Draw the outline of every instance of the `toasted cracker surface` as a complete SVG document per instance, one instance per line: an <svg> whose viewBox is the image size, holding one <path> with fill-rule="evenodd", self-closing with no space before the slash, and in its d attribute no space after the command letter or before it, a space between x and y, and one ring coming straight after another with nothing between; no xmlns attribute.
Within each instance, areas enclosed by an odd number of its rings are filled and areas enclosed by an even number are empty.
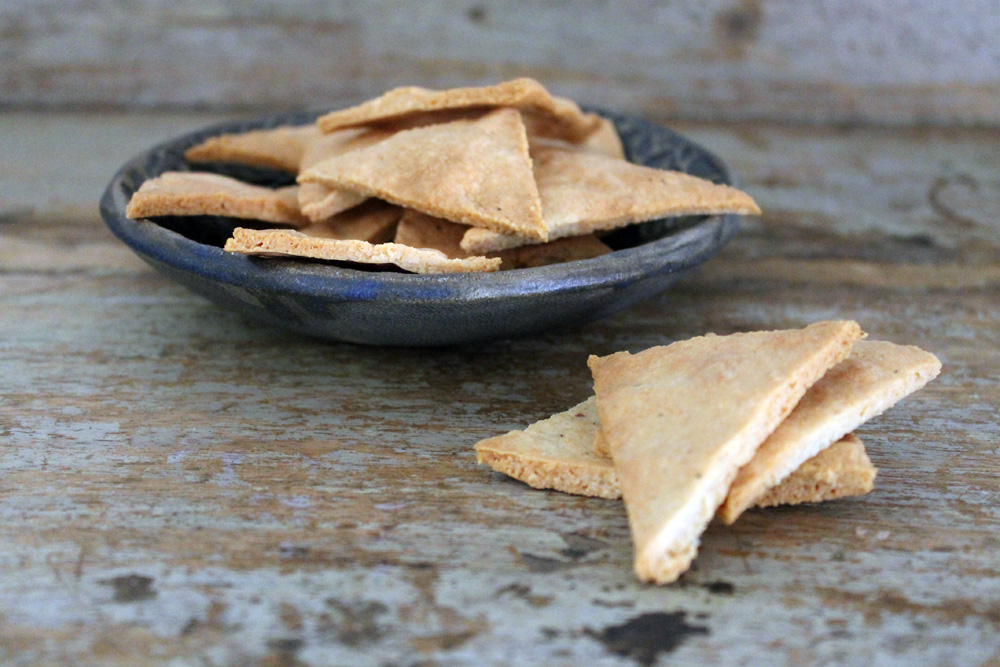
<svg viewBox="0 0 1000 667"><path fill-rule="evenodd" d="M550 488L569 493L613 499L622 497L615 470L609 459L596 456L589 446L595 432L600 428L595 399L592 397L566 411L535 423L523 430L512 431L507 434L483 440L474 446L479 462L490 465L493 469L520 480L535 488L545 489Z"/></svg>
<svg viewBox="0 0 1000 667"><path fill-rule="evenodd" d="M524 125L517 110L500 109L475 120L463 120L402 131L376 144L325 160L299 175L301 183L317 182L370 195L447 220L545 240L546 229L541 217L541 206L532 171Z"/></svg>
<svg viewBox="0 0 1000 667"><path fill-rule="evenodd" d="M879 341L862 341L855 344L849 357L830 370L812 386L785 421L762 444L752 459L740 469L717 516L725 523L730 525L748 508L755 504L769 488L779 483L804 462L866 421L880 414L907 395L922 387L939 373L942 364L935 356L918 348Z"/></svg>
<svg viewBox="0 0 1000 667"><path fill-rule="evenodd" d="M546 243L517 247L497 252L486 253L486 256L499 257L503 260L502 269L529 268L592 258L611 253L612 249L591 233L586 235L558 239Z"/></svg>
<svg viewBox="0 0 1000 667"><path fill-rule="evenodd" d="M655 169L583 150L573 149L538 142L532 152L534 171L540 197L543 217L549 240L616 228L626 225L671 216L726 213L757 214L760 210L750 196L737 189L679 172ZM494 230L471 229L461 243L466 251L482 253L523 245L532 241Z"/></svg>
<svg viewBox="0 0 1000 667"><path fill-rule="evenodd" d="M621 498L621 490L613 463L609 458L594 454L590 443L600 431L595 398L592 397L566 411L531 425L527 428L480 441L475 446L478 462L538 489L553 489L572 494L614 499ZM871 490L876 471L866 456L860 440L850 434L805 463L784 481L770 490L758 505L762 507L775 505L814 502L867 493Z"/></svg>
<svg viewBox="0 0 1000 667"><path fill-rule="evenodd" d="M792 505L809 502L820 502L869 493L873 488L877 470L870 460L860 439L855 434L848 434L803 463L780 483L768 489L755 503L755 507L769 507L784 504Z"/></svg>
<svg viewBox="0 0 1000 667"><path fill-rule="evenodd" d="M367 195L338 188L332 188L319 183L304 183L299 186L297 201L302 214L312 222L320 223L363 202L368 199Z"/></svg>
<svg viewBox="0 0 1000 667"><path fill-rule="evenodd" d="M413 248L394 243L373 244L363 241L311 237L296 231L282 230L254 230L237 228L224 247L226 251L269 256L289 256L338 261L378 264L392 264L411 272L424 273L488 272L499 269L500 260L477 257L465 259L450 259L438 251Z"/></svg>
<svg viewBox="0 0 1000 667"><path fill-rule="evenodd" d="M297 173L307 145L319 138L321 133L315 124L299 126L284 126L272 129L218 135L185 150L185 159L194 163L233 163L272 168Z"/></svg>
<svg viewBox="0 0 1000 667"><path fill-rule="evenodd" d="M527 78L519 78L492 86L459 88L438 91L416 87L404 87L391 90L379 97L350 108L332 112L319 118L317 124L324 133L343 128L395 120L411 115L437 111L499 107L514 107L550 120L551 128L539 130L575 141L582 141L593 133L599 123L599 117L593 114L584 114L572 100L553 96L537 81Z"/></svg>
<svg viewBox="0 0 1000 667"><path fill-rule="evenodd" d="M534 267L596 257L612 251L608 246L592 235L561 239L551 242L511 249L494 253L488 253L487 257L499 257L502 261L501 270ZM460 242L469 227L430 216L408 209L400 221L396 231L395 242L414 247L430 248L441 251L448 257L461 258L472 256L460 247Z"/></svg>
<svg viewBox="0 0 1000 667"><path fill-rule="evenodd" d="M375 244L391 242L395 236L396 226L403 214L402 208L378 200L372 199L321 222L306 226L300 229L302 233L312 237L346 240L360 240Z"/></svg>
<svg viewBox="0 0 1000 667"><path fill-rule="evenodd" d="M622 352L605 357L589 357L602 429L609 442L625 500L635 547L635 572L642 581L671 583L691 565L701 534L725 496L740 467L752 458L757 448L787 416L808 388L828 369L848 356L851 345L863 335L855 321L819 322L803 329L700 337L634 354Z"/></svg>
<svg viewBox="0 0 1000 667"><path fill-rule="evenodd" d="M411 209L406 209L403 214L397 227L394 242L412 247L433 249L441 252L451 258L464 258L470 255L459 247L459 243L468 227L436 217L427 215Z"/></svg>
<svg viewBox="0 0 1000 667"><path fill-rule="evenodd" d="M325 135L320 135L306 144L300 163L299 171L305 170L325 160L377 143L391 135L391 131L359 129L345 129ZM319 183L305 183L300 186L298 194L299 207L303 215L313 222L321 222L359 204L369 197L364 194L341 188L335 188Z"/></svg>
<svg viewBox="0 0 1000 667"><path fill-rule="evenodd" d="M166 172L157 177L145 181L133 195L126 209L126 215L131 219L159 216L215 215L300 226L308 222L299 212L297 202L297 186L273 189L248 184L238 180L217 174L194 172Z"/></svg>

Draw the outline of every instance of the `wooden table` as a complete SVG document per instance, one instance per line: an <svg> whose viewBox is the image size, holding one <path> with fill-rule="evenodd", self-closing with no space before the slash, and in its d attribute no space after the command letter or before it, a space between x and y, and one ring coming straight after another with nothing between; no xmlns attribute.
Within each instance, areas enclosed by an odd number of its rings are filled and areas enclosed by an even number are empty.
<svg viewBox="0 0 1000 667"><path fill-rule="evenodd" d="M118 164L155 141L219 118L203 115L7 115L0 116L0 662L7 664L335 665L627 664L997 664L1000 660L1000 387L1000 138L995 130L822 129L758 124L682 124L679 129L725 157L765 211L719 256L667 294L612 319L572 331L467 348L435 350L380 349L326 343L256 326L208 303L149 269L103 227L95 207L101 189ZM938 354L945 366L940 379L859 431L880 471L872 495L823 505L751 511L733 527L710 527L693 570L672 586L637 585L625 516L620 503L533 490L476 466L472 443L563 410L590 393L587 354L642 348L704 333L795 327L826 318L856 318L873 338L916 344Z"/></svg>

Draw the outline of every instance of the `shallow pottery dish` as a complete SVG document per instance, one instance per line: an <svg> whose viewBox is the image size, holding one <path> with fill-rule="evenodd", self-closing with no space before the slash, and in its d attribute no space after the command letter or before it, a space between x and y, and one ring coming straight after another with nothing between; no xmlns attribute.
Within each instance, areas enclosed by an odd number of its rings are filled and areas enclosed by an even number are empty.
<svg viewBox="0 0 1000 667"><path fill-rule="evenodd" d="M246 221L210 217L128 220L124 211L133 192L146 180L169 170L190 170L183 158L184 149L213 135L313 121L316 114L291 113L245 122L230 122L191 133L154 147L125 164L110 182L101 200L101 214L112 231L147 263L221 306L234 309L258 321L333 340L378 345L447 345L526 335L580 324L613 314L657 294L718 251L736 231L739 217L731 215L658 220L620 230L603 239L616 251L597 258L535 268L488 273L425 275L366 270L327 262L253 257L224 252L221 248L234 226L253 226ZM678 134L638 118L603 112L617 127L631 162L687 172L719 183L731 184L729 172L720 159ZM294 182L291 175L249 168L219 165L215 170L259 184L282 185Z"/></svg>

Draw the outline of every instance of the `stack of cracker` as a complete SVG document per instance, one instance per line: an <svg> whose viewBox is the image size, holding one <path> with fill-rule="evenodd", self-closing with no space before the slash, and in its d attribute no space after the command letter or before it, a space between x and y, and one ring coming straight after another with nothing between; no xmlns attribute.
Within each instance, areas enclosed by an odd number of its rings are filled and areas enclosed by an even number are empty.
<svg viewBox="0 0 1000 667"><path fill-rule="evenodd" d="M589 359L596 395L571 409L519 431L481 441L475 447L480 462L533 486L584 495L624 499L635 548L634 570L641 580L663 584L675 581L692 563L702 534L714 516L728 526L750 507L815 502L868 493L877 473L853 430L933 379L942 367L936 356L912 346L865 340L861 328L854 321L827 321L803 329L704 336L632 354L625 352Z"/></svg>
<svg viewBox="0 0 1000 667"><path fill-rule="evenodd" d="M169 172L143 183L126 208L128 217L212 215L251 219L275 225L269 229L236 228L225 246L226 251L265 256L285 256L391 265L416 273L479 272L528 267L595 257L611 250L597 235L622 226L666 217L726 213L755 214L760 210L746 193L682 173L650 168L628 162L613 123L595 114L583 112L573 101L554 96L535 80L520 78L493 86L436 91L413 87L395 89L362 104L320 116L315 124L216 136L185 151L189 164L235 163L296 173L298 185L273 190L208 172Z"/></svg>

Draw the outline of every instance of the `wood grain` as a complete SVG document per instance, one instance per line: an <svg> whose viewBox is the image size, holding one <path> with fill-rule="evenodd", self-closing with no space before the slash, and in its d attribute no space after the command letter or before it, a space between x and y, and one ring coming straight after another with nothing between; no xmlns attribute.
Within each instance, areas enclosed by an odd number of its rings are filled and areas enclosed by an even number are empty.
<svg viewBox="0 0 1000 667"><path fill-rule="evenodd" d="M775 0L713 0L706 2L609 3L595 0L573 3L524 0L502 3L473 0L434 0L408 6L380 3L294 1L255 3L169 1L65 3L54 0L13 0L0 6L0 103L8 107L175 108L255 109L337 105L359 95L372 96L391 86L417 84L438 87L489 83L519 75L534 75L556 91L586 102L661 118L726 119L996 125L1000 119L1000 6L991 2L940 3L930 0L884 3L832 0L800 3Z"/></svg>
<svg viewBox="0 0 1000 667"><path fill-rule="evenodd" d="M652 664L656 663L979 665L1000 659L1000 532L997 406L1000 402L1000 228L995 217L997 136L986 130L809 130L762 124L685 124L679 128L724 156L765 211L723 253L665 295L618 317L576 330L475 348L418 351L326 344L245 322L160 277L115 240L96 217L96 197L117 163L155 140L212 119L203 115L96 116L7 114L19 133L0 133L0 558L0 662L7 664L216 664L307 665L458 664ZM732 527L710 527L693 570L672 587L643 587L634 582L626 518L619 503L536 491L475 466L472 443L563 410L591 392L586 356L644 347L704 333L798 326L827 317L856 317L872 337L917 344L940 355L945 371L929 386L859 431L881 473L871 496L821 505L751 511ZM42 141L65 146L66 160L54 162L31 150Z"/></svg>

